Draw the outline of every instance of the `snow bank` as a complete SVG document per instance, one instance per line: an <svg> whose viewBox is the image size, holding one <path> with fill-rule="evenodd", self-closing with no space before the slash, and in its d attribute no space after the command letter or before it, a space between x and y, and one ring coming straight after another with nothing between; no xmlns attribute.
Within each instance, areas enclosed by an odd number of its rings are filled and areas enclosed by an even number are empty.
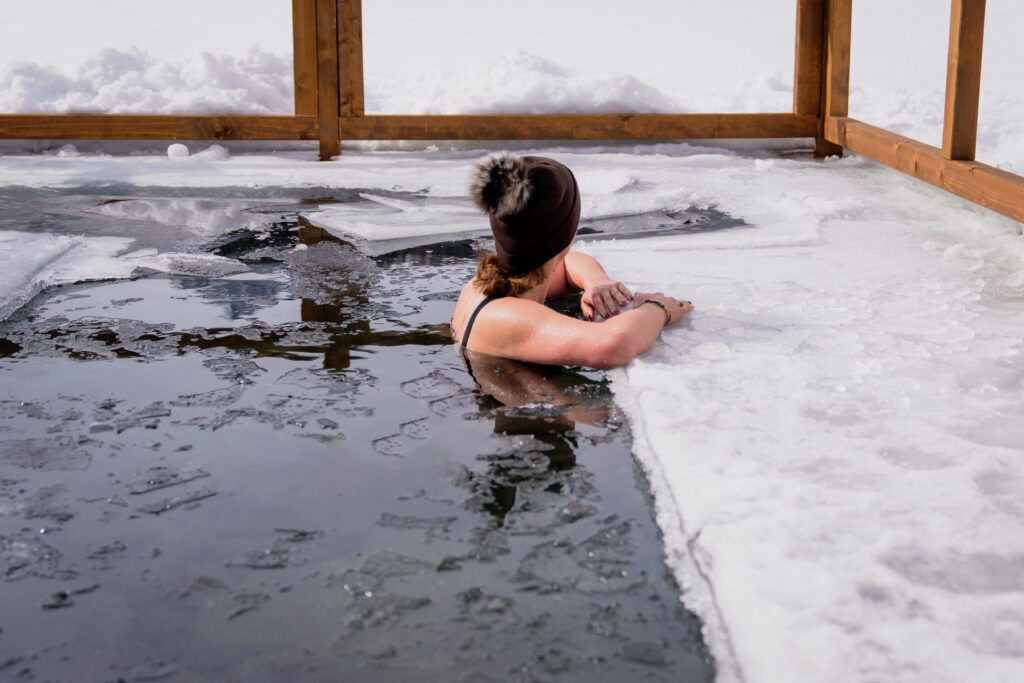
<svg viewBox="0 0 1024 683"><path fill-rule="evenodd" d="M140 48L105 48L75 67L58 67L19 62L0 65L0 111L12 113L94 113L293 114L292 58L252 49L242 57L204 53L197 59L175 62L160 61ZM685 106L632 76L608 76L564 67L524 51L514 51L455 76L435 76L409 85L391 76L372 80L367 85L367 108L373 112L424 114L451 113L578 113L659 112L686 111ZM481 98L481 84L487 84L488 98Z"/></svg>
<svg viewBox="0 0 1024 683"><path fill-rule="evenodd" d="M657 89L632 76L600 74L566 67L532 53L515 50L457 74L436 75L405 84L399 76L370 82L367 86L367 109L372 112L427 114L472 113L476 114L613 113L670 112L686 111L685 106Z"/></svg>
<svg viewBox="0 0 1024 683"><path fill-rule="evenodd" d="M204 53L198 59L180 62L159 61L140 48L104 48L76 66L62 68L23 62L11 62L0 65L0 113L106 113L129 114L152 113L187 114L290 114L293 110L292 62L290 56L273 55L254 48L241 57Z"/></svg>

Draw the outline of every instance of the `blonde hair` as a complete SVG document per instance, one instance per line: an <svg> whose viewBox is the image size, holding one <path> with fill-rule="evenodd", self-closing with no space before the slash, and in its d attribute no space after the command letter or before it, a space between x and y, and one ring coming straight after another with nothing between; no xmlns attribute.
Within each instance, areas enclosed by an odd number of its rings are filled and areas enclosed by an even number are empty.
<svg viewBox="0 0 1024 683"><path fill-rule="evenodd" d="M498 297L509 296L518 296L532 289L543 282L546 276L543 264L531 270L522 273L510 270L500 263L495 253L481 250L474 281L485 295Z"/></svg>

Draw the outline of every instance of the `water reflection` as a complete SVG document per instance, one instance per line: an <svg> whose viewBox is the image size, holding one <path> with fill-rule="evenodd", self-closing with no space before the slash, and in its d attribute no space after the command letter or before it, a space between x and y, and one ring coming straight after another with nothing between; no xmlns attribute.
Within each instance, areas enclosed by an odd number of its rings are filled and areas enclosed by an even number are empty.
<svg viewBox="0 0 1024 683"><path fill-rule="evenodd" d="M610 396L604 381L583 375L582 371L556 366L537 365L466 350L463 356L467 369L484 394L492 398L505 408L510 409L501 413L505 426L503 430L509 433L524 433L516 430L537 426L537 420L549 425L555 423L571 430L578 421L593 426L603 425L610 416L606 401L595 401L596 395L606 399ZM525 422L521 427L515 426L517 420Z"/></svg>
<svg viewBox="0 0 1024 683"><path fill-rule="evenodd" d="M519 501L520 488L526 487L529 495L539 490L557 494L562 492L565 477L559 476L576 468L579 447L577 427L578 423L606 429L614 428L612 397L600 372L591 377L569 368L536 365L466 350L462 356L467 371L478 385L477 402L481 416L493 420L495 434L510 437L523 436L522 447L485 456L488 466L485 476L488 499L480 505L500 527Z"/></svg>
<svg viewBox="0 0 1024 683"><path fill-rule="evenodd" d="M383 267L390 267L401 264L408 265L434 266L453 261L476 261L478 250L477 245L482 241L475 239L466 239L435 244L428 247L419 247L394 251L375 257L375 261Z"/></svg>
<svg viewBox="0 0 1024 683"><path fill-rule="evenodd" d="M274 280L213 279L206 277L179 277L174 280L175 284L183 290L195 290L197 295L226 309L226 315L229 320L256 318L261 310L272 307L280 303L280 295L288 288L286 283Z"/></svg>

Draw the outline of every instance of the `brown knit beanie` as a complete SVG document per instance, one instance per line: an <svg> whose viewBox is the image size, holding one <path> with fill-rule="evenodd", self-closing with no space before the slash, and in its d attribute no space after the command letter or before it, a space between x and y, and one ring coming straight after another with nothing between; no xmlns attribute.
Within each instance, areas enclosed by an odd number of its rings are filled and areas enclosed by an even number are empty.
<svg viewBox="0 0 1024 683"><path fill-rule="evenodd" d="M521 157L511 152L491 153L479 161L472 177L470 192L475 203L489 215L499 262L511 271L523 273L540 266L555 256L573 241L580 217L580 196L574 176L566 166L549 158L529 156Z"/></svg>

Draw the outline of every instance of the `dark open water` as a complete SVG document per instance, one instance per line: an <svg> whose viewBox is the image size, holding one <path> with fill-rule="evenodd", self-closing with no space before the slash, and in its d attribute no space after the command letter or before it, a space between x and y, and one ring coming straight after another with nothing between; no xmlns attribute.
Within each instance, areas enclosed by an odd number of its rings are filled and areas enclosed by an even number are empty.
<svg viewBox="0 0 1024 683"><path fill-rule="evenodd" d="M242 211L241 227L208 238L178 231L152 218L117 220L81 212L113 197L61 196L25 190L0 196L4 227L79 234L135 234L140 246L223 254L245 262L249 273L141 274L137 279L49 289L0 327L0 681L707 681L714 675L695 617L684 610L664 560L645 481L630 455L630 435L601 373L547 369L477 358L474 383L451 344L447 327L454 298L474 266L474 245L454 242L369 259L345 244L321 241L318 229L303 229L307 249L296 251L303 197L279 197ZM212 219L256 197L243 193L195 203L156 191L151 202ZM357 202L358 193L310 191L313 198ZM672 228L648 216L634 221L639 230Z"/></svg>

